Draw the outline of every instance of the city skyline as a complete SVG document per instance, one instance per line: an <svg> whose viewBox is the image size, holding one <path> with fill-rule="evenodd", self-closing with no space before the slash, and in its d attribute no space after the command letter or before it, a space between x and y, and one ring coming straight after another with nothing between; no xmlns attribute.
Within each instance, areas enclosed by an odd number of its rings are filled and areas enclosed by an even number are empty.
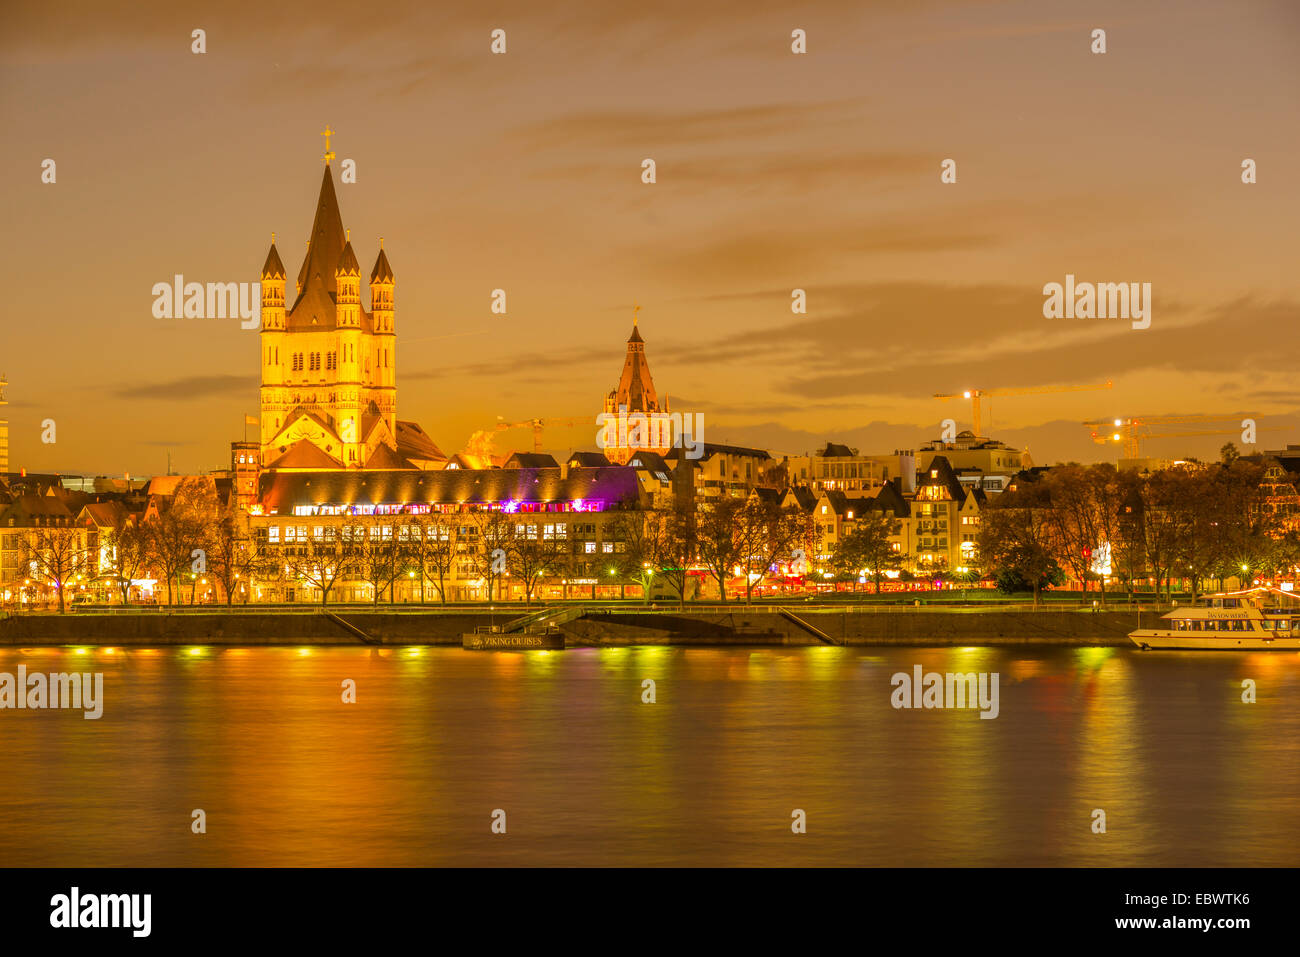
<svg viewBox="0 0 1300 957"><path fill-rule="evenodd" d="M239 3L203 23L147 5L112 18L94 10L46 35L39 10L10 11L0 116L29 148L0 158L15 210L9 257L19 277L6 322L11 468L84 474L159 473L220 468L257 402L256 336L232 321L154 319L149 289L179 272L198 281L254 282L273 230L291 275L302 260L326 124L339 131L331 149L357 163L357 183L338 186L343 215L369 257L383 234L397 277L402 417L419 420L448 455L499 420L591 415L594 424L547 433L548 449L595 448L595 418L618 373L635 301L659 392L707 419L708 439L798 455L833 440L878 453L938 439L943 418L969 429L969 408L932 399L933 392L1114 382L1111 392L993 400L984 433L1030 450L1035 462L1115 460L1117 450L1093 445L1081 421L1109 416L1255 413L1261 451L1296 437L1295 404L1274 358L1297 311L1286 228L1300 211L1284 176L1298 134L1280 121L1296 80L1294 13L1280 4L1255 3L1237 22L1210 17L1208 4L1153 5L1138 14L1121 6L935 3L916 15L896 4L799 10L761 3L742 19L732 10L656 9L653 46L636 11L556 18L505 6L478 24L384 36L385 56L340 73L377 35L326 4L311 31L272 13L250 34ZM1041 288L1072 273L1085 280L1153 283L1152 328L1043 319ZM1214 455L1227 436L1151 442L1149 453ZM1214 53L1222 68L1201 80L1187 61ZM119 56L153 63L136 78L113 68ZM808 291L808 315L790 314L793 288ZM1108 52L1089 52L1092 28L1108 29ZM506 29L508 53L490 55L489 33ZM808 54L790 53L793 28L808 31ZM1259 183L1240 182L1243 157L1259 163ZM494 288L509 293L506 316L490 312ZM657 183L640 182L643 158L657 159ZM940 183L940 162L956 159L957 183ZM43 419L58 422L57 443L40 442ZM206 53L191 53L191 30L206 30ZM56 183L40 182L44 158L57 160ZM75 55L79 61L52 77L42 67ZM518 432L501 446L531 449L531 435Z"/></svg>

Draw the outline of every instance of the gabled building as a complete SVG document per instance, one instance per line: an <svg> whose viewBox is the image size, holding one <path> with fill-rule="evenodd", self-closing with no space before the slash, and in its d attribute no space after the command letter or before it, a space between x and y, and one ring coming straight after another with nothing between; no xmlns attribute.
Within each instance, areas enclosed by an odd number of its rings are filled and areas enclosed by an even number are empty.
<svg viewBox="0 0 1300 957"><path fill-rule="evenodd" d="M685 448L672 448L664 458L675 470L680 464L691 472L695 495L704 497L719 496L746 497L753 488L760 485L776 487L770 476L774 462L770 453L766 450L704 442L697 458L690 458Z"/></svg>

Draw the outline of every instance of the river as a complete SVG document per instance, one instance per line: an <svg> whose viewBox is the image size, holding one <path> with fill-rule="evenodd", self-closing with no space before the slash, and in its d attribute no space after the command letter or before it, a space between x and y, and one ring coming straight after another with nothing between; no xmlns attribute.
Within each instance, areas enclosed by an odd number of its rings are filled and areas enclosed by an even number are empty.
<svg viewBox="0 0 1300 957"><path fill-rule="evenodd" d="M1291 653L1148 653L1112 648L591 647L557 652L473 652L438 647L195 648L0 649L0 673L92 671L103 673L103 717L87 721L78 710L0 710L0 865L633 865L957 865L1203 866L1300 865L1300 656ZM998 674L998 717L984 720L977 709L895 709L891 676L922 671ZM1244 679L1255 681L1257 702L1242 702ZM806 834L791 831L796 809L805 815ZM203 810L206 833L192 832L195 809ZM496 810L504 811L505 834L491 831ZM1094 833L1095 810L1105 811L1105 833ZM654 703L643 702L645 678L654 681ZM342 701L348 680L355 683L355 704Z"/></svg>

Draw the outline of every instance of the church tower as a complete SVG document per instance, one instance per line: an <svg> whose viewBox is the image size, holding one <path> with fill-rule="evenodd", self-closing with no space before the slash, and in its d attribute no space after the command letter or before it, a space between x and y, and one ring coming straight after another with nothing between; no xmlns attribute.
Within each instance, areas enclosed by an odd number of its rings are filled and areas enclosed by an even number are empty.
<svg viewBox="0 0 1300 957"><path fill-rule="evenodd" d="M370 312L363 305L360 290L361 267L340 214L326 140L326 162L306 253L297 280L296 299L286 310L285 295L286 273L273 243L262 271L262 312L261 465L270 469L388 468L398 461L397 443L393 274L382 246L370 278Z"/></svg>
<svg viewBox="0 0 1300 957"><path fill-rule="evenodd" d="M645 352L645 345L637 324L638 305L634 310L634 326L627 343L626 357L618 386L605 397L604 412L612 417L622 414L666 415L668 411L667 400L661 406L651 376ZM606 419L605 456L615 464L624 464L638 451L650 451L662 455L671 450L672 436L656 431L652 433L660 441L656 444L642 444L631 448L613 421Z"/></svg>

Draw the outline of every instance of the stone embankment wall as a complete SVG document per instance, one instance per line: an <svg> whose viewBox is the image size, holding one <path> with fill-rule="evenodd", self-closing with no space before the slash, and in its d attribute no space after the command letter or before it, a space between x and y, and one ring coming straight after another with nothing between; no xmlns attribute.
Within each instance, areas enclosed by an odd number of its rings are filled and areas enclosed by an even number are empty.
<svg viewBox="0 0 1300 957"><path fill-rule="evenodd" d="M1139 613L1130 610L1100 611L1025 610L793 609L790 615L766 606L762 609L661 611L601 609L562 626L569 646L653 644L694 645L864 645L887 644L936 645L989 644L1128 644L1127 633L1139 627ZM137 614L18 615L0 620L0 645L123 645L222 644L229 645L360 644L360 638L322 612L266 613L186 613L145 612ZM489 612L471 609L422 613L348 610L333 613L375 641L387 644L461 644L461 635L481 626L500 625L523 616L521 610ZM1148 627L1155 623L1156 613L1143 612L1140 620Z"/></svg>

